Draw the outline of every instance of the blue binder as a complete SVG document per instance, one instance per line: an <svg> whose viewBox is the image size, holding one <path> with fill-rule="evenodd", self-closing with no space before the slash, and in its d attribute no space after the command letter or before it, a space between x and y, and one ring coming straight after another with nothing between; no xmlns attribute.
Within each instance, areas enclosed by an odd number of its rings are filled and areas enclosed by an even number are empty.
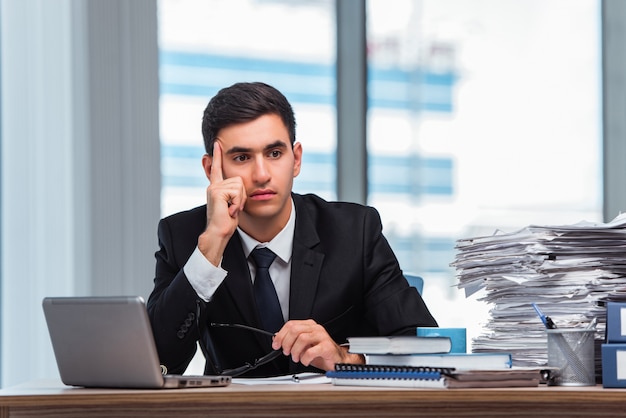
<svg viewBox="0 0 626 418"><path fill-rule="evenodd" d="M606 343L626 343L626 302L607 302L607 308Z"/></svg>
<svg viewBox="0 0 626 418"><path fill-rule="evenodd" d="M602 379L603 387L608 388L626 388L626 344L618 343L613 343L609 344L602 344Z"/></svg>

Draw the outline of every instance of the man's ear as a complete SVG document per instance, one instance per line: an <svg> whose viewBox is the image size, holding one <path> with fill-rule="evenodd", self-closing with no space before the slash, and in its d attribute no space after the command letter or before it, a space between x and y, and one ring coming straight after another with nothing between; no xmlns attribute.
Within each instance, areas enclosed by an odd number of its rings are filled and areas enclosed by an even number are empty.
<svg viewBox="0 0 626 418"><path fill-rule="evenodd" d="M213 158L207 154L204 154L202 158L202 165L206 176L210 181L210 176Z"/></svg>
<svg viewBox="0 0 626 418"><path fill-rule="evenodd" d="M298 176L300 172L301 168L302 156L302 152L303 152L301 143L297 142L293 145L294 160L293 175L294 178Z"/></svg>

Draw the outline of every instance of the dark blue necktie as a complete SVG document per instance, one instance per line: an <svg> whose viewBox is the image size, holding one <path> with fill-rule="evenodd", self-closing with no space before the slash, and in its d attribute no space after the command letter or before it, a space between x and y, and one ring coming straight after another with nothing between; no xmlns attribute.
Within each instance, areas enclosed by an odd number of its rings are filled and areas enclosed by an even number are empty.
<svg viewBox="0 0 626 418"><path fill-rule="evenodd" d="M264 329L271 332L276 332L283 326L284 322L277 294L269 273L269 268L277 255L270 250L264 247L254 249L251 254L253 260L256 266L256 275L254 285L255 296L262 323Z"/></svg>

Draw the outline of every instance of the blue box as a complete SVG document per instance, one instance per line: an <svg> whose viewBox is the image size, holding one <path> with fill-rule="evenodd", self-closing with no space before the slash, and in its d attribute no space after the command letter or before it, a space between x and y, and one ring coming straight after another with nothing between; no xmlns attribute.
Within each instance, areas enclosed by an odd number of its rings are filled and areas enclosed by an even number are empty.
<svg viewBox="0 0 626 418"><path fill-rule="evenodd" d="M607 306L606 343L626 343L626 303L620 302L608 302Z"/></svg>
<svg viewBox="0 0 626 418"><path fill-rule="evenodd" d="M603 387L608 388L626 388L626 344L612 343L614 344L602 344L601 348L602 352L602 379Z"/></svg>
<svg viewBox="0 0 626 418"><path fill-rule="evenodd" d="M466 353L466 328L444 328L422 327L417 327L417 336L438 336L449 337L451 341L451 348L450 353Z"/></svg>

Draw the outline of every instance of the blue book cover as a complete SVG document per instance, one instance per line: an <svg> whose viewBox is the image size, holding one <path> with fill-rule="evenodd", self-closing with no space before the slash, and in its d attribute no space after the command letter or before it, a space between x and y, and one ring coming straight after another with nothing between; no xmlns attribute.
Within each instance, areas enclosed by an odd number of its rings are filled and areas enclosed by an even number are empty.
<svg viewBox="0 0 626 418"><path fill-rule="evenodd" d="M330 371L326 372L327 377L332 378L341 378L354 379L358 378L363 379L407 379L430 380L439 380L442 376L440 372L434 371L409 371L389 370L367 371Z"/></svg>
<svg viewBox="0 0 626 418"><path fill-rule="evenodd" d="M404 366L396 366L357 364L339 363L335 365L335 370L326 372L327 377L333 378L360 379L415 379L438 380L445 374L451 373L455 370L448 368L418 367Z"/></svg>

